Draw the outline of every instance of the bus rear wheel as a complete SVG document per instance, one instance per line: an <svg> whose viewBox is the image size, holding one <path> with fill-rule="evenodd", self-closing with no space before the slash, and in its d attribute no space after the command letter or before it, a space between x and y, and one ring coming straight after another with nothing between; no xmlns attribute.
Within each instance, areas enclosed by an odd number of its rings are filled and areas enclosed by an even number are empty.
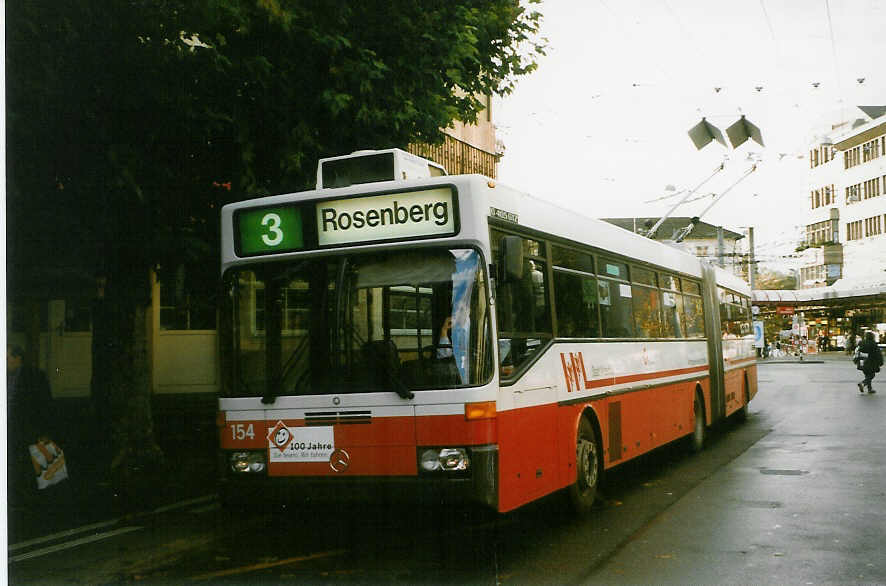
<svg viewBox="0 0 886 586"><path fill-rule="evenodd" d="M582 418L579 425L576 444L576 482L570 486L569 491L570 504L575 512L582 515L587 513L591 510L595 500L600 476L600 451L598 439L590 423L586 418Z"/></svg>

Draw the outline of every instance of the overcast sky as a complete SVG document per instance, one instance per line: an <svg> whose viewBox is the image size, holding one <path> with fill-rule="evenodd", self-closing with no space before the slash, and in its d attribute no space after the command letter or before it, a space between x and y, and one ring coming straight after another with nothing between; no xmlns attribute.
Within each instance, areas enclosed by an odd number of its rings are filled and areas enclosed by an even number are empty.
<svg viewBox="0 0 886 586"><path fill-rule="evenodd" d="M758 258L786 267L783 257L793 251L807 196L808 149L811 137L824 124L862 115L855 105L886 105L886 0L544 0L542 34L549 39L549 50L536 72L520 81L514 94L496 102L494 120L506 150L499 167L499 181L596 217L663 215L677 198L645 203L668 194L666 186L689 190L705 180L728 155L725 169L695 194L720 194L750 168L749 153L761 159L758 170L736 186L701 219L741 232L743 227L755 225ZM714 143L698 151L686 132L704 117L723 131L743 115L761 129L765 147L749 141L735 150ZM713 200L713 196L679 207L673 215L696 216Z"/></svg>

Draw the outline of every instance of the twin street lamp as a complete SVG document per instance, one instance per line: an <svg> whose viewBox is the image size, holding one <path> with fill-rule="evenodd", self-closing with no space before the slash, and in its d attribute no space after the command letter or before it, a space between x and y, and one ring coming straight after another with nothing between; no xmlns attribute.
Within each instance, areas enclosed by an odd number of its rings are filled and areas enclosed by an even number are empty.
<svg viewBox="0 0 886 586"><path fill-rule="evenodd" d="M726 129L726 134L734 150L750 139L765 147L760 129L743 116ZM721 130L709 122L704 118L687 132L698 150L700 150L715 140L727 148L727 144ZM690 223L678 232L675 238L675 242L682 242L699 222L701 217L705 214L730 191L758 168L755 162L738 180L721 193L699 214L691 219ZM685 195L662 217L654 224L645 235L650 238L655 238L657 231L662 224L678 207L684 203L700 188L718 173L724 170L726 164L721 164L714 170L712 174Z"/></svg>

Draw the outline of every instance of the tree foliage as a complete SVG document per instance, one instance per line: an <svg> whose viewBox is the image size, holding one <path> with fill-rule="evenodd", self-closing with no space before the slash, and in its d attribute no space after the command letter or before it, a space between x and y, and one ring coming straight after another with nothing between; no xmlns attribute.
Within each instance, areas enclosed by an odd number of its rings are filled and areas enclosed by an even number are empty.
<svg viewBox="0 0 886 586"><path fill-rule="evenodd" d="M797 288L796 276L783 273L777 270L761 268L758 272L755 285L757 289L766 290L792 290Z"/></svg>
<svg viewBox="0 0 886 586"><path fill-rule="evenodd" d="M202 266L208 280L215 279L218 207L227 201L301 189L311 185L317 158L364 148L381 148L440 140L439 130L457 119L472 123L483 106L477 95L510 93L519 77L533 70L546 42L538 37L540 16L516 0L358 0L335 2L320 0L128 0L106 3L77 0L13 2L7 8L8 251L10 288L45 266L74 266L107 274L107 327L96 333L107 352L95 371L121 411L141 411L149 392L143 363L143 328L150 267ZM149 415L117 426L149 426ZM121 431L117 442L124 447L133 439ZM139 441L151 442L149 428Z"/></svg>

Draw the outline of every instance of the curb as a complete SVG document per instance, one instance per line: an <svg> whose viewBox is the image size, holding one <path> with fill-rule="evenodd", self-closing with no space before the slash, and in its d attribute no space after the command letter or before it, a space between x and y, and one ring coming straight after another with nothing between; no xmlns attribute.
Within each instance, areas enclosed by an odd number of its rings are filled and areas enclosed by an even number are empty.
<svg viewBox="0 0 886 586"><path fill-rule="evenodd" d="M819 360L802 360L797 359L793 360L757 360L756 365L777 364L821 364L831 361Z"/></svg>

